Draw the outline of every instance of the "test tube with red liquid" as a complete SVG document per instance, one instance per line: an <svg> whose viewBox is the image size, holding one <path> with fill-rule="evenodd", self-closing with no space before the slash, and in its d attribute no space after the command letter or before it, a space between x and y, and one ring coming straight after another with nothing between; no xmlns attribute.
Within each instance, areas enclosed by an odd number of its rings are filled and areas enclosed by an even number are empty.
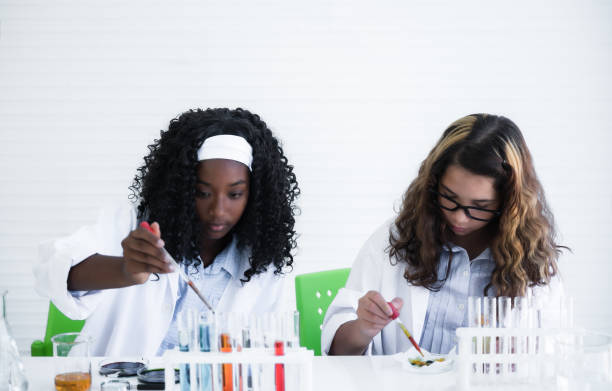
<svg viewBox="0 0 612 391"><path fill-rule="evenodd" d="M284 364L278 362L275 366L275 391L285 391L285 379ZM274 350L276 356L284 356L284 343L281 339L274 342Z"/></svg>

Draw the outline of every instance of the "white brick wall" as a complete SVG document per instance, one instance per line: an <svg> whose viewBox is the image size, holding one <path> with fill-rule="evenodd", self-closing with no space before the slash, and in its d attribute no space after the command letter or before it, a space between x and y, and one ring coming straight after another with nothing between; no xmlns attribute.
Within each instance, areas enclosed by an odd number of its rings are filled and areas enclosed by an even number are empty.
<svg viewBox="0 0 612 391"><path fill-rule="evenodd" d="M260 114L284 142L303 190L298 228L301 234L295 273L349 266L362 243L376 226L387 218L431 146L450 122L470 112L489 112L506 115L522 127L564 240L575 252L562 258L567 283L577 298L578 323L612 333L611 284L612 182L610 157L612 113L612 3L605 1L568 2L562 1L492 3L484 1L357 2L353 1L221 1L56 1L0 0L0 286L9 289L9 320L23 352L28 350L31 339L43 337L47 302L34 294L31 267L37 257L37 242L68 233L93 219L99 205L127 196L129 184L149 144L176 114L193 107L242 106ZM287 292L287 301L293 300L292 285Z"/></svg>

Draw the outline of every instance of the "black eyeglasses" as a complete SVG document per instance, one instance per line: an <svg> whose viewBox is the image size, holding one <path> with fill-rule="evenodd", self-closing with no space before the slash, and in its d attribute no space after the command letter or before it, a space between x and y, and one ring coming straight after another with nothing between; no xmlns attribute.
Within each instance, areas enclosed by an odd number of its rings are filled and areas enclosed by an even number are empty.
<svg viewBox="0 0 612 391"><path fill-rule="evenodd" d="M454 200L447 196L442 194L430 188L430 192L438 196L434 199L434 203L441 208L450 211L455 211L460 208L462 209L469 218L480 221L488 221L492 220L496 217L501 215L501 210L491 210L483 208L471 206L465 206L458 203Z"/></svg>

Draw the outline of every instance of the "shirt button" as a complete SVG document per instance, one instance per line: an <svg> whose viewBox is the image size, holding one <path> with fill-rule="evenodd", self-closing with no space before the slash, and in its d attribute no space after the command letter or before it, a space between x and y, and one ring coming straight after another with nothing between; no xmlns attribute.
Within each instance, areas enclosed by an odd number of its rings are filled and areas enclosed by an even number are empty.
<svg viewBox="0 0 612 391"><path fill-rule="evenodd" d="M459 310L464 310L464 304L459 304L458 306Z"/></svg>
<svg viewBox="0 0 612 391"><path fill-rule="evenodd" d="M463 274L466 278L469 274L469 272L468 271L464 271Z"/></svg>

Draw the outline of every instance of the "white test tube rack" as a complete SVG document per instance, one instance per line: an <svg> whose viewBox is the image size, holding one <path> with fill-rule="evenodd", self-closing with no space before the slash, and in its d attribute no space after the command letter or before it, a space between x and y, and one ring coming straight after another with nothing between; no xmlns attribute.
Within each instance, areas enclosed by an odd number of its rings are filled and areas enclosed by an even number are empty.
<svg viewBox="0 0 612 391"><path fill-rule="evenodd" d="M165 389L171 391L176 390L180 390L180 384L175 384L175 368L178 368L179 364L188 364L193 368L195 364L273 364L285 364L285 369L288 364L297 369L291 372L295 375L299 376L299 391L312 391L312 363L314 352L302 347L285 349L285 355L275 355L274 348L244 348L240 351L226 352L200 352L196 351L184 352L177 350L169 350L164 353L163 358L165 373ZM190 373L190 391L195 391L199 390L196 378L196 371L192 370Z"/></svg>
<svg viewBox="0 0 612 391"><path fill-rule="evenodd" d="M457 374L457 384L459 390L474 390L479 388L488 389L494 384L498 390L503 385L511 386L513 390L524 388L531 389L536 385L541 386L541 391L554 384L557 371L557 364L555 348L555 338L560 335L560 329L514 328L471 328L458 328L456 332L458 339ZM488 345L489 349L484 348Z"/></svg>

